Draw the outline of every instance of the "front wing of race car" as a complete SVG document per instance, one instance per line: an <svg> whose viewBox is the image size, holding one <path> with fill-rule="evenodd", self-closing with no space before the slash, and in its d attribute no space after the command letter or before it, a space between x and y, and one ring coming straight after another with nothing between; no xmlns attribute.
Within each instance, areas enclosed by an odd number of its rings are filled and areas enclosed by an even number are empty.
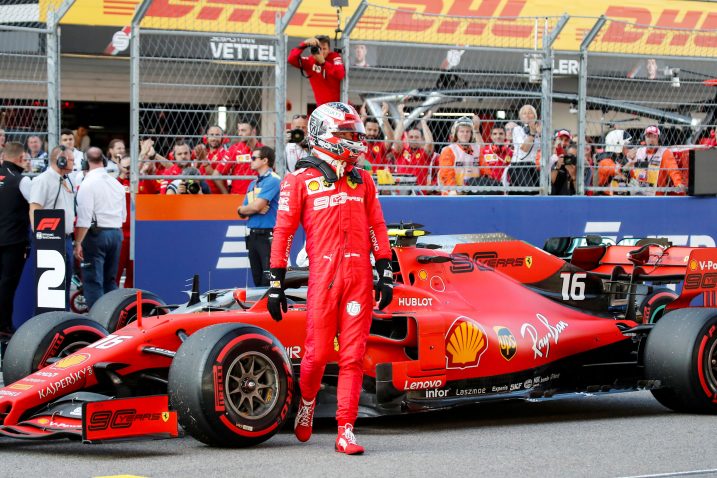
<svg viewBox="0 0 717 478"><path fill-rule="evenodd" d="M0 425L0 435L17 439L38 440L70 439L81 440L86 443L98 443L106 441L141 437L158 438L179 437L176 411L169 411L168 396L164 395L117 399L103 395L89 392L78 392L51 403L43 409L14 425Z"/></svg>

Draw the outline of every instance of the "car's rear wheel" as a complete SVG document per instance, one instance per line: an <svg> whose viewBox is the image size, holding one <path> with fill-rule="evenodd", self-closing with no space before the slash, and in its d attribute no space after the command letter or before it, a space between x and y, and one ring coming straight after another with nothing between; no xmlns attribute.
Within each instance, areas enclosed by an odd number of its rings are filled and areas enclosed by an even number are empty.
<svg viewBox="0 0 717 478"><path fill-rule="evenodd" d="M127 289L117 289L106 294L96 301L89 313L90 317L106 329L111 333L123 327L136 320L138 313L137 293L140 289L129 288ZM143 316L154 315L162 315L167 313L166 303L154 293L148 291L142 290L141 310Z"/></svg>
<svg viewBox="0 0 717 478"><path fill-rule="evenodd" d="M663 388L653 390L653 394L660 403L676 411L699 413L717 413L717 308L688 308L673 311L664 315L650 333L647 339L645 355L646 378L660 381Z"/></svg>
<svg viewBox="0 0 717 478"><path fill-rule="evenodd" d="M678 294L672 290L667 288L657 288L643 298L638 305L638 311L642 314L642 323L656 323L665 313L666 306L675 300L678 296Z"/></svg>
<svg viewBox="0 0 717 478"><path fill-rule="evenodd" d="M294 395L294 379L291 364L281 343L269 333L258 327L239 324L219 324L202 329L191 336L179 349L170 367L168 388L172 407L177 411L180 424L194 438L208 445L223 447L246 447L258 444L270 438L282 427L291 409Z"/></svg>
<svg viewBox="0 0 717 478"><path fill-rule="evenodd" d="M13 336L8 345L2 361L3 381L8 385L37 371L51 364L53 358L63 358L108 335L107 329L85 316L65 311L55 311L38 315L29 320L20 327Z"/></svg>

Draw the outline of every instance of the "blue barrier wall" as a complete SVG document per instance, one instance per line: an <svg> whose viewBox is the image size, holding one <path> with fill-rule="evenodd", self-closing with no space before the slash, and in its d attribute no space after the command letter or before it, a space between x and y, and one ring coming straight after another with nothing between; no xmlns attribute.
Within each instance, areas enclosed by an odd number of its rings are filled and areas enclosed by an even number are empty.
<svg viewBox="0 0 717 478"><path fill-rule="evenodd" d="M622 198L598 197L523 197L519 196L485 197L473 196L420 198L387 196L381 198L386 222L411 221L424 224L426 229L436 234L503 232L541 247L546 238L553 236L582 235L592 233L615 238L657 236L670 238L675 245L714 246L717 235L717 198L630 197ZM186 296L180 292L187 289L188 280L196 273L200 274L201 289L242 286L249 280L248 265L244 243L244 222L223 220L207 221L199 219L176 221L137 221L136 236L136 285L156 292L168 302L185 302ZM304 239L296 237L294 255Z"/></svg>

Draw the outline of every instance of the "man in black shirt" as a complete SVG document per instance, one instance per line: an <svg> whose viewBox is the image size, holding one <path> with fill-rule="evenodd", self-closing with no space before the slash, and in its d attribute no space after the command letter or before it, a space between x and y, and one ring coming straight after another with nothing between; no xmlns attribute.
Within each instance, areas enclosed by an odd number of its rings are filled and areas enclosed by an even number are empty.
<svg viewBox="0 0 717 478"><path fill-rule="evenodd" d="M14 296L21 276L27 255L29 243L29 200L31 184L29 177L23 177L25 152L21 143L11 142L5 145L3 162L0 168L0 230L0 336L7 336L12 334L12 321Z"/></svg>

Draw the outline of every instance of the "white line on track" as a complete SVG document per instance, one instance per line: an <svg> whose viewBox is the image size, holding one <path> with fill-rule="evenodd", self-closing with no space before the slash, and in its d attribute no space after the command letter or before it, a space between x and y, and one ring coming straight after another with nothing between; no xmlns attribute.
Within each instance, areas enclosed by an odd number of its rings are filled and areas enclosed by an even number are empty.
<svg viewBox="0 0 717 478"><path fill-rule="evenodd" d="M702 470L694 470L677 472L643 475L625 476L620 478L658 478L669 477L690 476L704 474L717 474L717 469L706 469Z"/></svg>

